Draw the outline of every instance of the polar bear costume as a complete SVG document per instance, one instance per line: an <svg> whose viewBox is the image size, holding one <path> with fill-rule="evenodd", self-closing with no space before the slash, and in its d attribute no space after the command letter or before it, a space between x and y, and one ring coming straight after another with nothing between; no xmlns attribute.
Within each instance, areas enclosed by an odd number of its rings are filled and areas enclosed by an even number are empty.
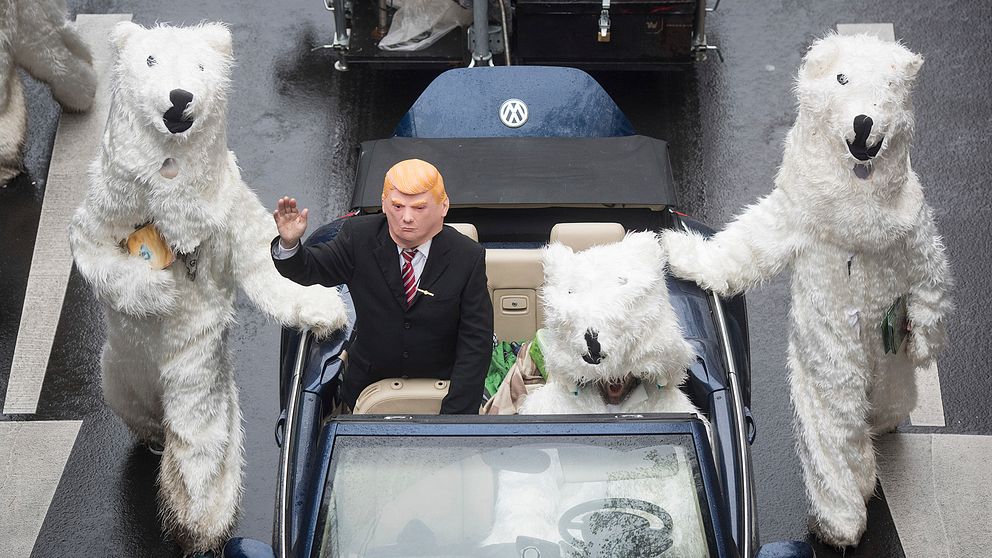
<svg viewBox="0 0 992 558"><path fill-rule="evenodd" d="M0 187L22 171L22 150L27 128L27 114L21 81L16 72L17 67L23 68L36 78L49 84L54 97L69 111L85 111L91 106L96 88L96 78L89 50L72 26L66 22L67 8L65 0L0 0Z"/></svg>
<svg viewBox="0 0 992 558"><path fill-rule="evenodd" d="M916 173L911 168L909 151L914 122L909 90L924 60L902 46L865 35L850 37L830 35L815 42L806 55L798 74L799 117L785 139L783 162L775 180L775 189L709 240L695 234L666 233L663 238L672 272L724 296L744 291L787 268L792 267L790 325L788 361L798 449L811 503L810 528L823 540L838 547L857 544L866 527L866 504L876 485L876 461L872 437L895 428L915 406L916 393L913 367L931 364L943 342L945 318L952 307L947 292L952 282L942 243ZM881 329L882 318L899 296L906 300L911 331L905 345L895 354L884 351Z"/></svg>
<svg viewBox="0 0 992 558"><path fill-rule="evenodd" d="M665 258L656 234L648 232L629 233L622 241L573 253L572 249L559 243L550 244L543 256L545 282L541 292L546 325L541 334L541 345L549 382L528 395L520 414L657 413L699 413L680 387L696 355L684 338L668 296L665 278ZM687 558L707 555L704 532L690 527L689 515L699 513L691 471L682 453L672 471L642 470L640 477L566 486L557 452L548 452L552 466L541 476L502 470L499 474L495 524L486 544L513 542L521 535L559 542L558 519L576 504L602 498L632 498L660 505L674 518L674 530L669 534L671 545L665 558ZM624 541L615 539L605 555L628 556L657 556L640 549L623 547ZM624 395L632 377L637 383Z"/></svg>
<svg viewBox="0 0 992 558"><path fill-rule="evenodd" d="M243 460L241 418L233 371L226 340L234 318L234 299L238 286L257 307L284 324L311 328L320 337L345 324L345 311L336 290L319 287L302 287L281 277L272 265L268 242L277 234L271 215L243 182L226 140L226 107L231 65L232 38L225 26L211 23L189 28L157 27L149 30L126 21L115 26L111 39L118 55L113 74L113 101L100 153L91 166L87 196L72 221L70 239L77 267L106 306L108 337L102 356L104 394L107 402L141 439L164 444L159 481L164 521L185 551L218 550L233 526L240 497ZM142 257L129 255L120 245L141 223L152 222L180 257L168 268L156 271Z"/></svg>
<svg viewBox="0 0 992 558"><path fill-rule="evenodd" d="M628 233L621 242L593 247L577 253L561 243L549 244L543 255L545 282L541 291L545 327L542 333L542 351L549 376L547 384L528 396L520 414L573 414L619 412L697 412L688 398L678 387L686 378L686 371L695 361L695 353L684 339L675 313L668 299L665 278L665 258L654 232ZM629 374L641 381L622 402L608 405L598 386L600 382L617 389Z"/></svg>

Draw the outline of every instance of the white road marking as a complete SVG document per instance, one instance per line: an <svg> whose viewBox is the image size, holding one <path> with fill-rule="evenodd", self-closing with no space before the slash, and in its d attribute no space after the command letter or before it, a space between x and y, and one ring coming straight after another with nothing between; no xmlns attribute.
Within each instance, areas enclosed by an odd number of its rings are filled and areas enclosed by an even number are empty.
<svg viewBox="0 0 992 558"><path fill-rule="evenodd" d="M111 69L112 50L107 38L116 22L132 19L130 14L84 15L77 16L77 28L91 49L99 81L95 101L90 111L84 114L62 113L58 126L32 260L3 410L3 414L35 414L65 296L66 287L72 267L72 257L67 238L67 229L75 209L80 205L87 187L86 171L99 146L109 110L108 76Z"/></svg>
<svg viewBox="0 0 992 558"><path fill-rule="evenodd" d="M895 37L893 24L889 23L866 23L862 24L837 24L837 32L841 35L852 35L866 33L874 35L883 40L895 42Z"/></svg>
<svg viewBox="0 0 992 558"><path fill-rule="evenodd" d="M985 556L992 547L992 527L989 522L989 511L992 507L992 485L989 481L989 464L992 460L992 436L932 434L893 434L881 438L878 442L880 479L906 558Z"/></svg>
<svg viewBox="0 0 992 558"><path fill-rule="evenodd" d="M30 556L53 498L79 431L82 421L41 421L37 422L0 422L0 503L0 556L15 558L26 558Z"/></svg>
<svg viewBox="0 0 992 558"><path fill-rule="evenodd" d="M918 393L917 404L910 416L910 423L915 426L921 426L942 427L946 426L937 366L935 361L929 368L918 368L915 373Z"/></svg>

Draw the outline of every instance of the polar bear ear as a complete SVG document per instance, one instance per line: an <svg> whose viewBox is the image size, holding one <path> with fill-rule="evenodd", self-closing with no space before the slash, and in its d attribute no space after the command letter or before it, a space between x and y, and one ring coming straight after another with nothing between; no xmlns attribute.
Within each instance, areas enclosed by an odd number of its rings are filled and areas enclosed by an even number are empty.
<svg viewBox="0 0 992 558"><path fill-rule="evenodd" d="M132 36L144 30L144 28L130 21L121 21L114 26L110 36L111 42L117 52L121 53Z"/></svg>
<svg viewBox="0 0 992 558"><path fill-rule="evenodd" d="M923 57L920 55L904 49L905 50L898 63L900 67L898 68L908 81L913 81L917 75L924 61Z"/></svg>
<svg viewBox="0 0 992 558"><path fill-rule="evenodd" d="M813 43L804 57L799 72L799 76L801 80L814 80L821 77L830 71L837 59L839 54L839 49L833 36L829 36Z"/></svg>
<svg viewBox="0 0 992 558"><path fill-rule="evenodd" d="M219 23L203 23L199 29L208 45L219 53L225 56L231 56L233 51L232 41L232 37L230 32L226 25Z"/></svg>
<svg viewBox="0 0 992 558"><path fill-rule="evenodd" d="M559 242L555 242L550 244L546 247L542 256L542 262L545 279L545 283L553 282L554 278L562 267L568 265L569 260L573 257L574 253L571 248Z"/></svg>

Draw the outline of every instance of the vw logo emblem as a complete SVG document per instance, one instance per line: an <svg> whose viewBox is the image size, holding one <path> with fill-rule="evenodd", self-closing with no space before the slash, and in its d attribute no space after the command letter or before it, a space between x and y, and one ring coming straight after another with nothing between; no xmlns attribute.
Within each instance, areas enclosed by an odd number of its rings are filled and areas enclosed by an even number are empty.
<svg viewBox="0 0 992 558"><path fill-rule="evenodd" d="M502 103L499 112L501 122L508 127L513 128L517 128L525 124L528 118L528 107L522 100L511 98Z"/></svg>

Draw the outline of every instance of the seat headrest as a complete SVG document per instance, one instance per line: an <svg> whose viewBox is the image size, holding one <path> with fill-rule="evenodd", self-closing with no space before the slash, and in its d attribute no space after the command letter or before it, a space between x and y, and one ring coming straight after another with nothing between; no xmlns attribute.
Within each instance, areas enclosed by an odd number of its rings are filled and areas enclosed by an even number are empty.
<svg viewBox="0 0 992 558"><path fill-rule="evenodd" d="M478 234L477 229L474 224L468 223L444 223L453 228L462 234L478 242Z"/></svg>
<svg viewBox="0 0 992 558"><path fill-rule="evenodd" d="M577 251L584 250L593 246L614 243L623 240L626 232L623 226L618 223L557 223L552 229L550 236L550 242L559 242Z"/></svg>

